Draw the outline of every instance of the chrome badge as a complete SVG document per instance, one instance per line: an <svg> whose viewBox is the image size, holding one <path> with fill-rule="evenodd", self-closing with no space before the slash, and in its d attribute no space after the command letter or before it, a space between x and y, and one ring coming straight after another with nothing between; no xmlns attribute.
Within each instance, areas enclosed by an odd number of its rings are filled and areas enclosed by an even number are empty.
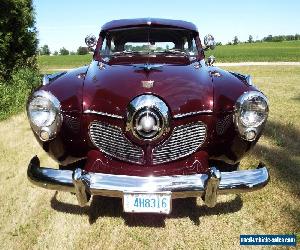
<svg viewBox="0 0 300 250"><path fill-rule="evenodd" d="M146 81L141 81L142 85L144 88L148 88L148 89L153 87L154 83L154 81L152 80L144 80Z"/></svg>

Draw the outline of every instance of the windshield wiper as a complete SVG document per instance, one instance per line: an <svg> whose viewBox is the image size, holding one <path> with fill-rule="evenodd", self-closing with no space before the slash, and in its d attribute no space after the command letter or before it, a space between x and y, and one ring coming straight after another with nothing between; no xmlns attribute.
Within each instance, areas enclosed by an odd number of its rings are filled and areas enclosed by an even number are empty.
<svg viewBox="0 0 300 250"><path fill-rule="evenodd" d="M166 54L175 54L188 55L186 52L178 49L168 49L170 50L156 51L155 52L155 53Z"/></svg>
<svg viewBox="0 0 300 250"><path fill-rule="evenodd" d="M121 56L135 54L143 54L147 52L135 51L120 51L118 52L114 52L111 54L109 55L112 56Z"/></svg>
<svg viewBox="0 0 300 250"><path fill-rule="evenodd" d="M167 49L169 50L165 50L165 52L174 53L181 53L186 54L186 52L179 49Z"/></svg>

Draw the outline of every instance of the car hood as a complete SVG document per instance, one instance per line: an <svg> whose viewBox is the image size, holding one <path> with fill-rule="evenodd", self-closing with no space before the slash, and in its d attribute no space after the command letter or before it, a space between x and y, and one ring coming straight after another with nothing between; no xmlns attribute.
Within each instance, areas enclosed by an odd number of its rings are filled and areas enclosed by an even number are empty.
<svg viewBox="0 0 300 250"><path fill-rule="evenodd" d="M148 69L140 65L105 65L98 62L94 61L89 68L85 78L83 89L83 111L89 110L114 115L125 117L128 104L135 97L146 93L155 95L161 98L169 106L172 116L202 111L210 113L213 109L213 89L212 80L208 71L203 68L196 68L193 64L175 65L153 65L153 68ZM143 84L143 81L152 81L147 82Z"/></svg>

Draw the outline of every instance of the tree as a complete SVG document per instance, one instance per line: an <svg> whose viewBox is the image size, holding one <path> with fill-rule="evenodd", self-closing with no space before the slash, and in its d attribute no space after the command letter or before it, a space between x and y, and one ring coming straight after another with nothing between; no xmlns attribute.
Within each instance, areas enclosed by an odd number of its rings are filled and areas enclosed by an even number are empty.
<svg viewBox="0 0 300 250"><path fill-rule="evenodd" d="M269 42L277 42L288 41L299 40L300 36L299 34L294 34L296 35L279 35L275 36L269 35L268 36L263 38L262 41Z"/></svg>
<svg viewBox="0 0 300 250"><path fill-rule="evenodd" d="M77 54L80 55L85 55L89 53L87 52L89 52L87 47L82 47L80 46L77 51Z"/></svg>
<svg viewBox="0 0 300 250"><path fill-rule="evenodd" d="M36 56L38 40L36 35L35 20L32 0L6 0L0 2L0 78L7 80L9 79L13 70L20 66L36 67Z"/></svg>
<svg viewBox="0 0 300 250"><path fill-rule="evenodd" d="M237 45L239 42L238 37L236 35L233 40L233 45Z"/></svg>
<svg viewBox="0 0 300 250"><path fill-rule="evenodd" d="M268 36L263 38L264 41L268 41L269 42L273 40L273 36L272 35L268 35Z"/></svg>
<svg viewBox="0 0 300 250"><path fill-rule="evenodd" d="M253 43L253 39L252 35L249 35L248 41L249 43Z"/></svg>
<svg viewBox="0 0 300 250"><path fill-rule="evenodd" d="M72 52L71 50L70 55L76 55L76 54L73 50Z"/></svg>
<svg viewBox="0 0 300 250"><path fill-rule="evenodd" d="M60 54L63 55L69 55L69 51L65 48L64 47L60 49Z"/></svg>
<svg viewBox="0 0 300 250"><path fill-rule="evenodd" d="M40 50L40 55L50 55L50 53L51 53L49 48L48 45L45 45L41 47Z"/></svg>
<svg viewBox="0 0 300 250"><path fill-rule="evenodd" d="M54 51L53 55L57 56L58 54L58 52L56 51Z"/></svg>
<svg viewBox="0 0 300 250"><path fill-rule="evenodd" d="M125 51L132 51L132 47L134 46L130 45L127 45L127 43L124 47Z"/></svg>

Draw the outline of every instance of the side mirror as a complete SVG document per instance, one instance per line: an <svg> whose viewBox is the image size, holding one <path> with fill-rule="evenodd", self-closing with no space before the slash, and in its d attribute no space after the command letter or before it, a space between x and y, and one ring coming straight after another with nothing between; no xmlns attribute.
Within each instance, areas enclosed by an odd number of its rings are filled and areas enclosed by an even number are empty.
<svg viewBox="0 0 300 250"><path fill-rule="evenodd" d="M95 36L93 35L88 35L87 37L86 35L85 42L88 47L90 51L94 51L94 47L96 46L97 42L97 40Z"/></svg>
<svg viewBox="0 0 300 250"><path fill-rule="evenodd" d="M204 50L208 50L209 49L213 50L215 48L216 44L214 38L211 34L209 34L205 36L204 39Z"/></svg>
<svg viewBox="0 0 300 250"><path fill-rule="evenodd" d="M208 57L207 61L207 65L209 66L213 66L213 65L215 62L215 57L212 55Z"/></svg>

